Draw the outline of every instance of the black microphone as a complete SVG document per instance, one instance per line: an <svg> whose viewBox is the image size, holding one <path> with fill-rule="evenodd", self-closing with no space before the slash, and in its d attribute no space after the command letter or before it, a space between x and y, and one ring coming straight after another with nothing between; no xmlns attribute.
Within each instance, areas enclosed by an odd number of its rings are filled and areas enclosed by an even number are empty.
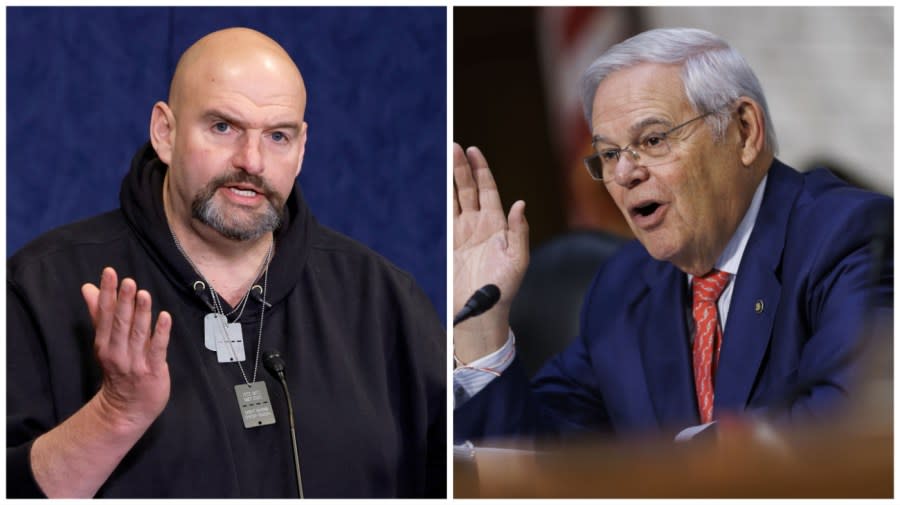
<svg viewBox="0 0 900 505"><path fill-rule="evenodd" d="M487 284L475 292L465 304L463 308L454 316L453 327L467 319L479 315L483 313L495 305L500 298L500 290L495 284Z"/></svg>
<svg viewBox="0 0 900 505"><path fill-rule="evenodd" d="M289 418L289 424L293 453L293 459L299 498L304 498L299 458L299 453L296 435L295 426L294 415L291 398L285 376L285 363L278 351L271 350L264 352L263 359L264 366L280 383L284 391L284 394L288 408Z"/></svg>

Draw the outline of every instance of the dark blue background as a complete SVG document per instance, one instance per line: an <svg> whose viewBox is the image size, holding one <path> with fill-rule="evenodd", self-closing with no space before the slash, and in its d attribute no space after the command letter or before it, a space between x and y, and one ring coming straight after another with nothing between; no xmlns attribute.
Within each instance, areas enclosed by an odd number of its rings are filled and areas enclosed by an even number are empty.
<svg viewBox="0 0 900 505"><path fill-rule="evenodd" d="M309 135L300 185L318 220L366 244L413 274L444 318L446 282L446 24L444 8L7 8L7 254L11 254L34 237L54 227L118 207L119 184L136 149L147 140L150 111L155 101L167 99L169 81L178 57L190 44L209 32L231 26L245 26L262 31L281 43L297 62L307 84Z"/></svg>

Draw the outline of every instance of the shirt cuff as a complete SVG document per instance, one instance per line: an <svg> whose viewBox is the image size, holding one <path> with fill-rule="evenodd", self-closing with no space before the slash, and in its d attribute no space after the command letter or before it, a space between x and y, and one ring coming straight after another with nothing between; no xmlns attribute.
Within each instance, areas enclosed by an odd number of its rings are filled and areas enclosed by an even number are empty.
<svg viewBox="0 0 900 505"><path fill-rule="evenodd" d="M674 441L677 442L685 442L693 439L703 433L712 426L715 426L717 421L711 421L711 422L699 425L692 426L684 429L676 435Z"/></svg>
<svg viewBox="0 0 900 505"><path fill-rule="evenodd" d="M510 328L507 340L501 348L492 353L467 364L462 363L454 357L457 366L453 373L455 407L459 406L486 387L491 381L502 374L512 362L515 356L515 336Z"/></svg>

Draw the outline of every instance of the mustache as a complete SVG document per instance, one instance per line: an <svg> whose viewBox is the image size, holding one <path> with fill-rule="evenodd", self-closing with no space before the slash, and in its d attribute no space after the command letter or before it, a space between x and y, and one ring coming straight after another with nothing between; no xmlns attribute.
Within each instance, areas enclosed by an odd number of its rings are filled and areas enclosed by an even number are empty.
<svg viewBox="0 0 900 505"><path fill-rule="evenodd" d="M226 185L240 183L249 184L258 189L266 198L271 200L272 196L276 196L280 201L280 198L266 180L259 176L242 171L236 171L231 173L222 175L215 178L210 181L207 186L208 193L212 193L216 190Z"/></svg>

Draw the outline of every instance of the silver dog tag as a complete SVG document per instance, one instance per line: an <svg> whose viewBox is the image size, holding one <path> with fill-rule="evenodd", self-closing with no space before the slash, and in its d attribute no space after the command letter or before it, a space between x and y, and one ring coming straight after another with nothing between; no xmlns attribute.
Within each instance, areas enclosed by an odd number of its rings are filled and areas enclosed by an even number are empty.
<svg viewBox="0 0 900 505"><path fill-rule="evenodd" d="M204 319L204 342L205 346L208 350L215 351L217 350L216 344L217 340L220 340L219 336L223 334L224 329L227 324L227 319L224 315L216 313L208 313Z"/></svg>
<svg viewBox="0 0 900 505"><path fill-rule="evenodd" d="M259 381L248 384L240 384L235 386L235 391L238 403L242 416L245 428L254 428L266 425L275 424L276 420L272 410L266 385L264 381Z"/></svg>
<svg viewBox="0 0 900 505"><path fill-rule="evenodd" d="M246 358L241 323L231 323L226 326L227 333L223 335L219 331L216 342L216 349L218 362L223 363L239 361L244 361Z"/></svg>

